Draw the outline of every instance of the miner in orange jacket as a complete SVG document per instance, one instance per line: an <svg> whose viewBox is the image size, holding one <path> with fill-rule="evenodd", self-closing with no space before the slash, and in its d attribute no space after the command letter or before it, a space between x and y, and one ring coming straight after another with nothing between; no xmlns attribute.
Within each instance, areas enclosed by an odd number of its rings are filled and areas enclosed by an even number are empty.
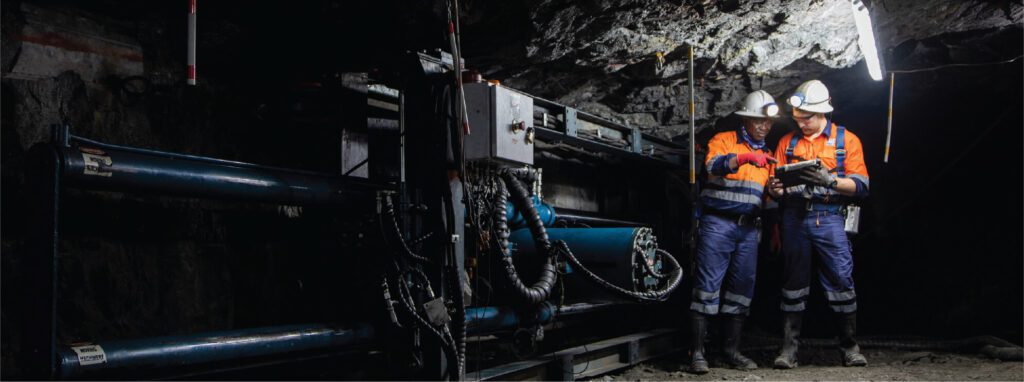
<svg viewBox="0 0 1024 382"><path fill-rule="evenodd" d="M690 307L692 343L691 371L700 375L709 371L703 348L709 317L721 313L723 321L723 351L726 363L731 367L745 370L756 369L757 365L738 351L741 330L753 298L760 224L759 215L769 174L768 166L775 161L763 140L772 127L772 118L778 114L778 107L769 93L761 90L749 94L737 114L742 117L742 125L733 130L717 134L709 141L706 163L708 178L700 198L696 271Z"/></svg>
<svg viewBox="0 0 1024 382"><path fill-rule="evenodd" d="M798 184L783 185L773 178L769 188L770 195L777 200L781 200L782 214L783 279L781 309L784 314L784 342L780 354L773 363L776 368L792 368L797 366L797 351L803 313L809 290L812 250L817 252L820 260L817 276L824 289L829 306L839 317L839 346L842 351L844 366L865 366L867 362L855 341L857 301L852 275L853 262L850 242L844 229L848 203L867 195L869 183L861 142L855 134L832 121L829 113L833 110L827 87L817 79L801 84L787 102L793 107L792 116L800 129L782 137L775 152L775 159L782 164L819 159L823 165L815 171L801 172Z"/></svg>

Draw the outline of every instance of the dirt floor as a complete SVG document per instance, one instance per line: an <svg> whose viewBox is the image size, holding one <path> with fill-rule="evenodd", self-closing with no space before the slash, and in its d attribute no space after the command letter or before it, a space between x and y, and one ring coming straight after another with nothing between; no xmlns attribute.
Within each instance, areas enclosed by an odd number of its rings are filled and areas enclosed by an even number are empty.
<svg viewBox="0 0 1024 382"><path fill-rule="evenodd" d="M850 368L841 366L838 351L823 349L800 349L800 367L790 370L776 370L769 367L776 351L754 351L744 353L763 367L752 371L742 371L723 368L712 359L712 371L704 375L689 374L681 369L689 364L687 355L673 355L654 360L613 375L606 375L593 379L600 381L694 380L736 380L749 381L772 380L800 381L813 380L923 380L940 381L951 380L964 381L979 380L1024 381L1024 362L1003 362L978 355L936 352L913 352L892 350L868 349L864 352L869 362L868 367Z"/></svg>

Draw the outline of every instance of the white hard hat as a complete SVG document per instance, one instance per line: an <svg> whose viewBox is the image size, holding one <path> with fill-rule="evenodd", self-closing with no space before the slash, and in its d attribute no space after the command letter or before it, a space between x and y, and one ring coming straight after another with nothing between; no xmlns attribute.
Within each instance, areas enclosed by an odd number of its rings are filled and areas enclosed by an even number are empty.
<svg viewBox="0 0 1024 382"><path fill-rule="evenodd" d="M797 109L814 113L825 113L832 112L833 108L830 103L830 96L827 88L820 80L812 80L802 83L787 101L787 103Z"/></svg>
<svg viewBox="0 0 1024 382"><path fill-rule="evenodd" d="M774 99L769 93L763 90L759 90L746 95L741 109L734 113L741 116L759 118L772 118L778 116L779 108Z"/></svg>

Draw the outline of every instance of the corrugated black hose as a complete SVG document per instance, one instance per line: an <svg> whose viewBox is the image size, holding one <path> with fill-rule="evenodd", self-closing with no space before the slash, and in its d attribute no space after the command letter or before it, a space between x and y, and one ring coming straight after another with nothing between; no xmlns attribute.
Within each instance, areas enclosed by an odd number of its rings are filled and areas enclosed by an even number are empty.
<svg viewBox="0 0 1024 382"><path fill-rule="evenodd" d="M415 307L410 305L408 301L412 298L407 288L403 282L399 280L400 284L398 290L402 296L398 300L402 302L399 306L404 308L405 312L416 320L420 327L425 328L439 340L449 360L457 360L458 356L456 347L450 334L444 329L440 331L431 324L416 311Z"/></svg>
<svg viewBox="0 0 1024 382"><path fill-rule="evenodd" d="M454 331L453 336L453 340L457 346L458 362L458 372L459 380L463 380L465 375L466 353L466 339L467 323L465 317L465 310L464 295L461 286L461 279L455 266L449 267L448 277L449 290L455 306L455 313L453 318L452 327Z"/></svg>
<svg viewBox="0 0 1024 382"><path fill-rule="evenodd" d="M385 277L385 282L396 287L398 305L405 314L413 318L417 327L423 328L436 337L441 344L447 358L458 362L459 357L457 345L447 328L437 329L425 318L418 312L403 276L402 267L398 263L398 258L392 257L385 267L393 280L392 282L387 282L387 273ZM384 197L385 208L382 216L389 216L394 226L395 241L402 243L402 247L407 251L406 255L420 261L426 260L426 258L416 255L408 249L394 218L394 209L390 197ZM414 275L420 277L426 284L429 289L429 281L421 270L410 267ZM379 219L383 226L383 219ZM458 378L456 374L453 379Z"/></svg>
<svg viewBox="0 0 1024 382"><path fill-rule="evenodd" d="M505 267L505 275L518 295L531 304L537 304L547 300L555 283L557 276L554 260L554 253L542 222L528 192L513 172L506 169L500 172L500 178L497 183L498 189L498 195L496 199L493 212L496 224L499 250ZM539 280L528 288L520 278L517 272L508 248L509 229L507 219L506 184L508 188L507 192L512 198L513 205L524 217L533 237L538 253L549 254L549 258L543 264Z"/></svg>
<svg viewBox="0 0 1024 382"><path fill-rule="evenodd" d="M522 182L529 185L534 183L538 179L536 172L533 171L527 168L508 168L502 171L504 171L517 178Z"/></svg>
<svg viewBox="0 0 1024 382"><path fill-rule="evenodd" d="M382 232L388 242L397 242L398 246L397 250L405 256L411 259L421 262L430 263L429 259L414 253L406 242L398 225L394 205L390 195L385 195L383 199L384 204L384 208L381 215L378 219L381 226ZM420 239L425 239L427 236ZM385 223L385 217L387 220Z"/></svg>

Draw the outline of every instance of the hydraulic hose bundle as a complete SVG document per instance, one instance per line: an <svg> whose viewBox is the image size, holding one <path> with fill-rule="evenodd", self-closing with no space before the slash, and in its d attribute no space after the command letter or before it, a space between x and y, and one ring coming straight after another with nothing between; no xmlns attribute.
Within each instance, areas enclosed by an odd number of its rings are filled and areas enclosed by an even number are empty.
<svg viewBox="0 0 1024 382"><path fill-rule="evenodd" d="M392 259L390 263L389 271L385 276L383 285L386 290L396 289L397 293L397 297L398 305L403 313L412 318L417 327L424 329L435 337L441 344L447 358L453 360L458 360L459 356L456 343L450 332L446 326L441 326L440 330L423 317L417 309L415 302L404 278L401 268L396 260ZM433 298L433 292L428 283L425 286L429 297ZM392 284L398 288L390 288Z"/></svg>
<svg viewBox="0 0 1024 382"><path fill-rule="evenodd" d="M532 304L540 303L547 300L553 288L557 276L554 259L555 255L553 251L542 222L527 190L519 180L515 170L503 169L499 174L497 196L494 206L494 216L498 239L497 244L504 263L506 277L516 294ZM522 213L536 245L540 253L548 254L548 258L543 263L539 280L528 288L520 278L515 268L509 248L509 236L510 232L507 219L507 196L512 196L512 205Z"/></svg>
<svg viewBox="0 0 1024 382"><path fill-rule="evenodd" d="M382 284L386 298L390 299L390 292L395 291L397 304L401 312L412 319L416 327L424 329L435 337L442 346L446 357L459 366L455 368L449 368L451 379L461 379L464 362L460 348L464 348L465 326L464 317L455 323L457 331L454 336L447 325L434 325L420 313L412 293L409 289L409 283L414 279L418 279L420 287L432 301L436 296L425 273L416 267L402 265L402 260L406 259L423 263L431 263L430 260L413 252L404 238L398 225L394 205L390 194L385 194L380 198L381 208L377 217L385 242L403 256L392 257L385 265L385 273ZM425 240L432 235L428 234L412 241L414 243ZM395 315L391 317L399 327L404 327ZM389 307L389 315L393 312L393 308ZM457 301L461 304L461 293ZM464 314L464 309L457 314ZM393 306L389 300L388 305Z"/></svg>
<svg viewBox="0 0 1024 382"><path fill-rule="evenodd" d="M672 270L666 274L659 273L644 258L636 259L641 263L646 274L658 280L667 280L662 287L656 290L641 292L628 290L605 280L582 264L571 251L565 241L559 240L551 242L533 201L520 179L530 180L532 173L528 170L504 169L499 172L498 192L493 211L495 217L498 242L505 267L505 275L518 295L527 301L534 304L547 300L557 276L555 261L558 254L563 254L573 267L574 271L578 271L588 280L623 298L642 301L662 301L682 283L682 268L672 255L661 249L656 250L670 265ZM534 242L536 253L547 255L542 267L541 279L531 287L527 287L518 275L509 252L509 239L510 235L508 225L506 192L512 199L512 204L524 217Z"/></svg>

